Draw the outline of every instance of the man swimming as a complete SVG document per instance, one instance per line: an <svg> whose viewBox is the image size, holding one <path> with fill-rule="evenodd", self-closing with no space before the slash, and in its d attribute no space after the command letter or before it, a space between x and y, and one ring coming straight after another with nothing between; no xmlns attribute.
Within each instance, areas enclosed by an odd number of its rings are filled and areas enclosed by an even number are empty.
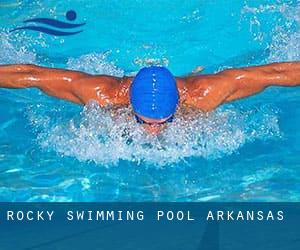
<svg viewBox="0 0 300 250"><path fill-rule="evenodd" d="M250 96L263 90L269 86L296 86L300 84L300 62L286 62L236 69L228 69L215 74L181 77L174 78L168 69L164 67L154 66L142 68L135 77L117 77L102 75L92 75L81 72L68 70L48 68L28 64L6 65L0 65L0 88L38 88L49 95L80 104L85 104L91 100L95 100L103 107L110 104L118 106L125 105L131 105L136 119L148 131L153 134L157 134L166 122L171 122L179 104L206 112L211 111L223 103Z"/></svg>

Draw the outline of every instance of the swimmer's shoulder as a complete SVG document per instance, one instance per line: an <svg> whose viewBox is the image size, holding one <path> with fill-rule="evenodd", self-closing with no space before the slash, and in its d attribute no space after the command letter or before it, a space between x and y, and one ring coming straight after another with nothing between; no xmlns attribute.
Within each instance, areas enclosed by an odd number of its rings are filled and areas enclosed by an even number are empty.
<svg viewBox="0 0 300 250"><path fill-rule="evenodd" d="M89 75L85 77L78 80L74 82L73 86L73 90L76 94L82 101L83 105L84 104L91 100L96 100L100 106L115 105L122 105L128 104L129 99L128 96L128 92L131 80L128 76L123 78L105 75Z"/></svg>
<svg viewBox="0 0 300 250"><path fill-rule="evenodd" d="M208 80L210 79L205 75L200 75L202 76L196 76L180 77L176 77L177 88L178 88L180 96L180 100L181 104L189 105L193 106L195 94L199 94L199 92L205 92L213 83L214 82Z"/></svg>
<svg viewBox="0 0 300 250"><path fill-rule="evenodd" d="M225 101L228 96L234 91L234 84L232 84L232 77L228 76L225 74L208 74L210 75L192 76L177 79L178 88L180 93L181 103L187 106L194 108L199 109L205 112L208 112L213 110Z"/></svg>

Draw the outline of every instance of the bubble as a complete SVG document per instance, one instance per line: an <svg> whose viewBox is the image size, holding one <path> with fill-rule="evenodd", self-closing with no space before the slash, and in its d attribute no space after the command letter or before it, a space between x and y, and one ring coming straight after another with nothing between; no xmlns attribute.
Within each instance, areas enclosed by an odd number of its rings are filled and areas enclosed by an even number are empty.
<svg viewBox="0 0 300 250"><path fill-rule="evenodd" d="M182 17L181 18L181 22L186 23L194 23L202 19L201 14L199 9L196 9L192 11L193 12L189 14Z"/></svg>
<svg viewBox="0 0 300 250"><path fill-rule="evenodd" d="M109 166L116 165L121 161L125 161L160 166L170 165L181 162L190 157L200 157L210 160L217 159L237 152L244 144L258 140L267 140L281 137L276 110L266 109L259 112L252 110L241 111L232 107L217 110L207 115L201 112L181 109L172 123L166 125L162 133L156 136L148 134L134 119L130 108L121 108L117 109L107 108L100 108L94 100L84 107L80 115L72 118L51 122L57 115L63 118L64 114L51 113L41 119L38 107L32 107L28 113L32 126L36 128L37 142L44 150L53 151L62 156L74 157L81 161L91 161L100 165Z"/></svg>

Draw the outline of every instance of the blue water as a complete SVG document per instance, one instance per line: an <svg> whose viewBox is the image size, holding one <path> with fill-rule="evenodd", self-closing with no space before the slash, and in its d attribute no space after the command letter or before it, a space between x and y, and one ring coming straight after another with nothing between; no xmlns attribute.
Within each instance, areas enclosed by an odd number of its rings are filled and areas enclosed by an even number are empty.
<svg viewBox="0 0 300 250"><path fill-rule="evenodd" d="M44 95L36 89L16 90L0 89L0 201L251 201L300 201L300 142L299 124L300 111L300 88L277 88L273 87L256 96L224 105L206 117L202 113L191 111L184 117L179 110L176 121L157 137L149 136L130 117L130 107L117 110L101 109L93 101L82 107ZM204 73L212 73L226 68L253 65L277 61L300 60L300 1L230 1L221 0L199 1L102 0L98 2L89 0L55 1L35 1L5 0L0 2L0 64L21 63L32 63L47 66L80 70L92 73L121 76L125 74L134 75L141 66L155 63L167 66L176 75L186 75L199 65L204 66ZM8 31L23 25L23 21L29 18L46 17L67 21L65 15L68 10L74 10L78 13L75 23L86 23L81 33L67 37L56 37L32 31Z"/></svg>

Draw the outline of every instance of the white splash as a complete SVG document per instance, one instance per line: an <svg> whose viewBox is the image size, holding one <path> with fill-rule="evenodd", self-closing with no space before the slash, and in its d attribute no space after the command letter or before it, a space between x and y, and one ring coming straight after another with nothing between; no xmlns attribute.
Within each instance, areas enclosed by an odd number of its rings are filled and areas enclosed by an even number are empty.
<svg viewBox="0 0 300 250"><path fill-rule="evenodd" d="M269 47L270 51L270 55L268 61L270 62L285 61L289 61L300 60L300 6L295 7L282 8L282 15L286 18L287 22L286 27L276 26L274 27L272 41Z"/></svg>
<svg viewBox="0 0 300 250"><path fill-rule="evenodd" d="M124 71L116 66L115 66L113 62L109 62L107 58L110 53L110 51L106 51L108 52L100 53L92 53L80 56L79 58L70 58L67 63L68 70L69 69L81 71L82 71L93 74L103 74L116 76L120 77L124 76Z"/></svg>
<svg viewBox="0 0 300 250"><path fill-rule="evenodd" d="M300 5L296 6L290 6L286 3L282 3L278 2L278 3L270 5L260 5L256 7L251 7L247 5L242 9L242 15L249 12L252 16L250 18L250 31L253 35L255 40L261 41L267 37L261 30L261 26L266 24L260 20L261 14L266 13L276 13L281 15L283 22L279 24L274 24L274 27L270 30L271 42L268 47L269 51L269 56L266 62L271 63L269 62L287 61L300 60Z"/></svg>
<svg viewBox="0 0 300 250"><path fill-rule="evenodd" d="M14 36L8 34L10 33L4 31L0 31L0 64L4 64L25 63L35 63L36 61L36 54L33 52L28 50L28 48L24 45L18 41L19 36L17 34L13 35Z"/></svg>
<svg viewBox="0 0 300 250"><path fill-rule="evenodd" d="M275 111L269 109L259 112L251 110L242 112L233 108L213 112L208 115L194 111L188 111L180 110L174 122L169 124L159 136L153 136L147 133L133 118L130 108L125 108L114 110L110 108L104 109L100 108L96 102L90 102L83 110L79 117L56 121L54 117L65 116L54 110L51 114L40 116L40 109L44 107L33 106L28 113L28 117L37 135L37 141L44 150L54 151L63 156L75 157L80 161L92 161L105 166L116 165L122 160L161 166L177 163L189 157L203 157L207 159L216 159L235 152L246 143L256 140L263 140L280 137L277 115Z"/></svg>

